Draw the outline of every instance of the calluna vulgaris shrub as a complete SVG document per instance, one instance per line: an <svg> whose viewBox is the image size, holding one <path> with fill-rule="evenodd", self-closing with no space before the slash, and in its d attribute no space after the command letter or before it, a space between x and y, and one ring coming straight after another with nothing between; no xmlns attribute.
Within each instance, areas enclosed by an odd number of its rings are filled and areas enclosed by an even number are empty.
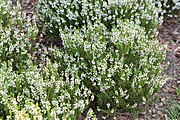
<svg viewBox="0 0 180 120"><path fill-rule="evenodd" d="M21 70L19 74L12 70L12 63L10 62L5 62L1 63L0 74L1 79L0 90L0 118L5 119L33 119L37 120L52 119L75 119L82 113L89 103L92 98L93 100L93 96L90 90L85 87L81 81L81 80L76 77L76 79L69 79L69 77L66 77L66 81L57 71L58 64L55 63L53 64L49 62L46 65L43 69L37 68L37 66L33 65L33 62L29 60L29 66L26 70ZM67 71L67 76L70 69L70 67ZM76 73L73 74L76 76Z"/></svg>
<svg viewBox="0 0 180 120"><path fill-rule="evenodd" d="M27 19L26 20L21 17L20 8L18 7L14 8L11 4L7 2L7 0L3 1L1 0L0 3L0 63L4 61L8 61L9 60L11 61L13 66L13 70L16 70L27 67L26 66L26 60L29 59L29 55L31 50L31 48L33 41L36 36L37 32L37 27L33 24L35 23L30 23L30 21L31 20Z"/></svg>
<svg viewBox="0 0 180 120"><path fill-rule="evenodd" d="M39 0L38 8L40 15L39 17L41 22L42 22L43 26L47 33L52 33L56 35L60 34L59 28L66 30L70 28L74 28L81 29L83 25L84 26L88 27L87 23L91 22L93 24L97 21L99 21L105 25L108 29L106 30L111 31L112 27L117 25L118 23L117 19L129 19L133 21L137 24L146 28L145 30L147 34L148 33L154 34L159 21L161 19L158 15L160 11L160 6L157 7L155 0L121 0L121 2L118 2L118 0Z"/></svg>
<svg viewBox="0 0 180 120"><path fill-rule="evenodd" d="M113 28L111 32L108 31L105 25L100 23L95 23L93 26L90 22L88 25L88 28L84 27L80 30L71 30L67 32L61 30L61 36L64 42L65 50L61 50L53 49L51 55L59 65L59 73L63 76L67 76L67 69L72 67L71 71L68 71L69 77L73 79L80 78L86 87L92 91L95 97L93 103L92 103L98 110L109 113L114 113L118 109L125 110L132 110L137 108L137 104L143 101L145 103L149 101L150 96L157 92L159 88L164 82L164 80L158 77L161 72L160 64L163 58L163 49L159 45L157 41L153 39L149 40L147 36L144 28L137 25L133 22L128 20L126 21L119 20L117 26ZM78 74L74 78L74 72Z"/></svg>
<svg viewBox="0 0 180 120"><path fill-rule="evenodd" d="M162 13L166 18L167 16L170 17L176 16L175 17L179 14L180 14L179 10L180 12L180 1L178 0L158 0L162 3L159 3L162 8Z"/></svg>
<svg viewBox="0 0 180 120"><path fill-rule="evenodd" d="M33 19L29 20L25 20L20 13L20 4L17 4L17 7L13 7L10 2L5 0L0 2L0 119L16 119L14 120L27 119L41 120L48 119L76 119L86 108L89 103L94 98L92 93L83 83L80 78L76 77L78 71L75 71L73 67L66 68L66 76L62 76L59 72L57 63L51 63L51 61L47 60L47 63L43 66L34 64L31 59L31 51L33 51L32 44L37 34L37 28L35 23ZM88 114L88 118L94 116L92 110ZM77 79L70 78L70 75ZM69 72L73 70L73 75Z"/></svg>

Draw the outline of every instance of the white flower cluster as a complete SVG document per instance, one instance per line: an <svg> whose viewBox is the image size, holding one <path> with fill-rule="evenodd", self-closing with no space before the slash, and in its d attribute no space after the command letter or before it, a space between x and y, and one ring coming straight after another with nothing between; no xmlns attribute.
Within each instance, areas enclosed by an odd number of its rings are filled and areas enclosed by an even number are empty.
<svg viewBox="0 0 180 120"><path fill-rule="evenodd" d="M159 15L162 6L161 2L156 2L156 0L66 0L39 0L38 4L39 12L39 17L43 25L44 34L49 32L53 35L60 35L64 48L63 50L56 47L50 47L47 53L50 57L46 59L45 64L41 65L36 65L31 55L36 48L32 46L38 31L35 22L28 20L24 21L23 17L20 13L20 5L17 3L17 8L10 6L10 2L0 0L0 5L0 119L41 119L66 120L73 119L77 119L82 112L87 108L97 108L98 111L107 112L113 114L118 109L128 110L137 108L139 102L145 103L149 101L149 96L153 95L164 82L164 79L160 78L161 68L160 64L163 59L163 49L155 39L156 26L160 23L162 19ZM89 109L86 119L96 119L92 109Z"/></svg>
<svg viewBox="0 0 180 120"><path fill-rule="evenodd" d="M87 115L85 119L86 120L97 120L97 118L92 109L90 108L88 111Z"/></svg>
<svg viewBox="0 0 180 120"><path fill-rule="evenodd" d="M137 0L107 0L109 1L101 0L95 0L97 1L92 0L86 1L88 0L71 1L63 0L59 1L59 0L55 1L47 0L39 0L38 8L39 8L40 17L41 21L46 29L48 28L50 32L56 34L59 29L59 28L65 30L69 28L79 28L81 29L84 24L87 28L90 21L93 24L97 22L101 22L109 29L107 30L111 30L113 26L119 25L118 20L121 19L130 19L140 25L146 28L146 32L154 34L155 31L154 31L161 20L161 18L159 18L159 13L161 12L161 8L156 6L156 0L145 0L141 1Z"/></svg>
<svg viewBox="0 0 180 120"><path fill-rule="evenodd" d="M11 5L11 2L10 2L6 0L0 2L0 13L1 11L0 18L0 35L1 39L0 44L0 59L1 57L0 62L7 61L11 61L13 65L13 69L20 69L24 67L25 67L26 61L26 60L30 58L29 55L30 55L29 52L32 46L33 41L37 34L37 28L34 22L29 22L32 20L28 19L24 19L20 12L20 4L16 4L18 5L16 7Z"/></svg>
<svg viewBox="0 0 180 120"><path fill-rule="evenodd" d="M76 119L83 111L87 106L94 98L92 92L82 83L81 79L78 75L78 73L76 65L71 66L74 59L73 57L67 55L66 64L68 67L68 69L62 70L59 69L60 64L52 63L48 58L45 66L39 66L35 65L30 54L34 49L32 44L37 34L37 28L34 19L29 20L29 19L24 20L24 18L20 13L20 4L17 4L17 6L11 6L11 3L6 0L2 0L4 1L0 1L0 119L28 119L26 120L35 119L41 120L48 119L68 119Z"/></svg>
<svg viewBox="0 0 180 120"><path fill-rule="evenodd" d="M111 5L118 5L127 4L133 2L133 0L108 0L108 4Z"/></svg>
<svg viewBox="0 0 180 120"><path fill-rule="evenodd" d="M180 0L158 0L158 2L159 2L161 6L163 11L162 10L162 14L164 14L166 16L173 17L177 17L178 13L179 15L180 5Z"/></svg>
<svg viewBox="0 0 180 120"><path fill-rule="evenodd" d="M132 109L137 107L138 102L143 101L156 92L158 87L162 85L164 81L159 81L157 77L161 71L161 67L159 67L160 62L163 58L161 48L154 39L157 26L161 22L163 17L158 15L162 12L162 4L160 1L152 0L97 0L81 0L67 1L63 0L59 1L44 0L40 0L38 6L40 14L39 14L45 29L50 31L54 35L59 31L58 35L62 38L65 51L57 50L53 50L55 51L52 55L58 63L59 69L65 72L60 72L66 79L69 75L71 79L75 79L74 75L75 71L79 71L77 75L85 85L87 87L95 94L95 98L97 105L100 109L110 109L110 112L115 112L115 108L123 108Z"/></svg>
<svg viewBox="0 0 180 120"><path fill-rule="evenodd" d="M4 119L8 117L13 118L13 116L18 119L18 118L35 119L72 119L78 117L76 112L81 113L85 109L89 102L93 100L92 94L90 90L86 88L76 74L78 73L71 68L68 69L75 73L74 74L75 79L69 77L70 73L66 73L69 74L65 79L58 74L57 64L48 63L44 68L38 68L34 66L29 66L32 67L23 72L16 74L11 68L10 70L8 66L4 61L4 64L1 63L2 70L0 69L1 78L0 78L2 86L0 88L0 96L1 101L0 106L4 106L11 113L7 113L3 116L1 113L5 110L0 108L0 112ZM77 79L81 83L76 83ZM92 100L88 99L91 95ZM48 75L45 73L49 73Z"/></svg>
<svg viewBox="0 0 180 120"><path fill-rule="evenodd" d="M153 94L157 91L158 87L163 85L164 81L160 81L157 77L161 72L160 62L163 59L162 54L162 49L159 45L156 40L152 39L150 41L146 34L145 30L138 25L133 22L128 21L123 21L119 20L119 25L113 28L111 32L107 32L107 28L101 23L93 24L88 23L88 28L83 30L70 30L67 32L62 30L61 33L62 38L64 41L64 45L66 49L66 54L70 56L75 56L71 62L67 67L68 68L75 65L78 72L81 79L87 87L89 87L91 91L96 91L95 97L98 99L98 104L100 109L111 109L111 113L115 109L121 107L132 108L136 108L138 103L139 102L147 98ZM63 55L59 55L55 54L56 58L60 65L63 62L58 60L63 59ZM134 102L129 102L135 98L137 99L132 101ZM111 101L111 103L108 102Z"/></svg>
<svg viewBox="0 0 180 120"><path fill-rule="evenodd" d="M175 9L180 10L180 1L178 0L172 0L175 5L175 7L174 5L172 9L174 10Z"/></svg>

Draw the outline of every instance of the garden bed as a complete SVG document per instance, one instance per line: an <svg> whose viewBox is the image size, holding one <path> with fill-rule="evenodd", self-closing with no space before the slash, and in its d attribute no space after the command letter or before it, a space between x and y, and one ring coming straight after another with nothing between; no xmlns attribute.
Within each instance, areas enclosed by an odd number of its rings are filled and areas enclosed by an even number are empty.
<svg viewBox="0 0 180 120"><path fill-rule="evenodd" d="M93 110L98 119L117 119L121 120L146 119L171 119L178 118L178 113L172 113L173 109L168 113L168 106L174 105L169 102L172 98L178 106L180 99L180 23L179 16L164 19L163 23L158 28L159 34L157 35L159 42L155 39L154 34L157 28L159 18L157 13L148 8L149 3L152 7L157 8L156 4L152 4L148 1L142 4L139 0L137 3L143 5L142 9L148 10L146 11L140 10L135 7L131 9L128 6L108 5L104 2L98 0L96 8L91 7L92 3L95 7L95 0L88 4L91 10L87 13L97 16L90 21L86 20L89 16L86 13L82 18L81 11L78 7L86 7L82 9L87 10L85 3L76 1L71 4L61 3L57 3L56 7L50 2L43 2L39 8L40 13L38 17L35 15L37 10L34 5L39 0L21 0L21 12L17 11L13 14L3 12L2 27L4 31L1 32L2 40L2 52L1 69L3 81L6 86L1 88L1 92L4 96L0 98L3 102L0 105L6 106L6 109L0 110L0 114L6 113L3 117L4 119L8 115L17 119L20 115L24 117L36 118L40 116L48 119L65 118L83 120L87 115L88 110ZM163 48L159 43L166 45L166 59L162 62L161 66L166 67L163 73L159 76L161 69L160 64L163 59ZM55 13L57 5L67 12L64 13L59 12ZM164 74L168 79L157 94L156 92L164 82ZM66 17L76 10L75 14L80 14L72 18ZM59 22L59 17L67 21L67 25ZM15 19L6 22L4 19L15 16ZM92 10L99 10L103 14L97 14ZM143 112L137 112L135 108L141 108ZM68 6L72 11L69 12L63 4ZM8 30L10 31L9 36L5 36ZM112 13L113 18L107 16ZM25 15L27 19L20 18ZM49 6L48 10L43 5ZM110 117L117 112L116 116ZM175 114L172 118L170 113ZM16 74L12 76L11 71ZM12 27L5 26L11 24ZM119 111L128 111L123 113ZM115 17L120 18L118 21ZM132 6L136 4L132 2ZM48 13L42 14L44 11ZM133 110L133 114L129 112ZM1 8L4 11L3 5ZM39 16L42 21L39 21ZM142 105L137 103L144 103ZM8 76L12 77L11 80ZM78 26L79 22L81 26ZM135 14L132 18L130 17Z"/></svg>

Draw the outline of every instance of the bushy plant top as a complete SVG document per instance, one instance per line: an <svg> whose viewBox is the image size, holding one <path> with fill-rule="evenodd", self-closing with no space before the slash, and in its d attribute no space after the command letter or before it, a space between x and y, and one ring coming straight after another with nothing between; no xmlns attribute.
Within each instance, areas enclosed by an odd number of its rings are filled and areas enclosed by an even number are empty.
<svg viewBox="0 0 180 120"><path fill-rule="evenodd" d="M60 34L59 29L67 30L71 28L75 28L80 29L84 26L88 27L87 23L91 22L93 24L97 21L99 21L104 24L107 28L109 32L114 26L118 25L118 19L129 19L133 21L137 24L146 28L145 30L147 34L148 33L154 34L156 28L158 24L160 19L158 15L160 11L160 8L156 6L156 4L155 0L150 0L152 1L146 0L123 0L119 2L112 0L74 0L39 0L39 2L38 6L40 15L39 17L45 28L46 29L48 29L48 32L58 35Z"/></svg>
<svg viewBox="0 0 180 120"><path fill-rule="evenodd" d="M30 52L32 49L32 45L37 34L37 28L35 24L36 23L30 22L30 19L24 19L22 14L21 13L20 4L19 4L16 6L12 6L12 5L9 1L5 0L6 1L2 0L4 1L0 1L0 63L4 61L6 61L10 60L13 64L13 70L15 70L20 69L26 67L26 60L29 59Z"/></svg>
<svg viewBox="0 0 180 120"><path fill-rule="evenodd" d="M66 32L61 30L61 36L64 41L65 51L61 50L52 50L52 57L58 62L59 66L59 71L62 76L66 76L66 68L72 67L71 71L69 71L70 75L69 78L77 79L71 75L77 72L77 77L81 79L86 87L87 87L95 94L95 98L92 104L104 112L111 113L115 112L117 109L126 110L133 110L137 108L137 104L141 102L148 102L151 95L152 95L163 85L164 81L157 77L161 72L160 64L163 58L163 50L158 44L156 40L149 40L144 29L133 22L128 20L126 21L119 20L119 26L112 28L111 32L108 31L105 25L100 23L95 23L93 26L90 22L88 25L88 28L84 27L80 30L74 30Z"/></svg>
<svg viewBox="0 0 180 120"><path fill-rule="evenodd" d="M72 68L66 69L67 72L66 81L62 80L65 79L59 74L57 69L58 65L55 63L53 64L49 62L42 68L38 68L34 65L32 61L28 60L28 68L25 70L21 70L18 74L12 70L12 62L5 62L1 63L0 74L0 114L0 119L36 119L40 120L49 119L77 119L87 106L93 97L91 91L84 86L81 80L76 77L76 79L70 79L68 76L68 72ZM76 76L75 70L72 76Z"/></svg>
<svg viewBox="0 0 180 120"><path fill-rule="evenodd" d="M179 10L180 12L180 1L178 0L159 0L161 3L162 10L162 14L166 17L176 17L180 14Z"/></svg>
<svg viewBox="0 0 180 120"><path fill-rule="evenodd" d="M8 0L0 1L0 119L13 119L17 120L22 119L36 119L40 120L49 119L77 119L87 106L92 99L93 101L93 95L91 91L86 87L85 87L80 78L72 79L69 76L72 68L66 68L66 76L62 76L58 71L58 63L53 63L47 58L46 64L44 66L36 65L32 62L32 58L31 53L35 52L33 46L34 41L37 34L37 28L33 18L29 19L25 19L21 12L20 4L18 2L16 6L12 6L11 2L8 2ZM73 72L75 73L70 76L76 76L77 72Z"/></svg>

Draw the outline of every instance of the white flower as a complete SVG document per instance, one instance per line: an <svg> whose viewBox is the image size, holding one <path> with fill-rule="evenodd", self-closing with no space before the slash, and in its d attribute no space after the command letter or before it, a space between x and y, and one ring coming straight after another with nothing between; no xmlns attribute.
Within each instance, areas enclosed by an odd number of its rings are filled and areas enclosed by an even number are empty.
<svg viewBox="0 0 180 120"><path fill-rule="evenodd" d="M111 5L119 4L117 3L120 1L121 4L122 0L112 0L108 0L108 4Z"/></svg>
<svg viewBox="0 0 180 120"><path fill-rule="evenodd" d="M130 107L133 108L137 107L137 103L135 103L135 104Z"/></svg>
<svg viewBox="0 0 180 120"><path fill-rule="evenodd" d="M110 103L107 103L106 105L109 110L110 107Z"/></svg>

